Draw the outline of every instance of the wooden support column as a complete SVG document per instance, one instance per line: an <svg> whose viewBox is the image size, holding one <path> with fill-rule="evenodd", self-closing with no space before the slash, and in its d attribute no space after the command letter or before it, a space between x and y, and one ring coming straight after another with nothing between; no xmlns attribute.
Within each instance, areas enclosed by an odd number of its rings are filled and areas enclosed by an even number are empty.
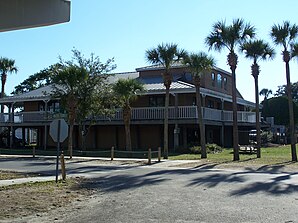
<svg viewBox="0 0 298 223"><path fill-rule="evenodd" d="M94 148L97 149L98 145L97 140L98 130L96 125L94 125L93 128L94 132L93 130L94 134L94 141L93 139L94 144Z"/></svg>
<svg viewBox="0 0 298 223"><path fill-rule="evenodd" d="M137 137L136 136L137 140L137 146L139 150L141 147L141 143L140 130L140 126L138 125L136 125L136 129L137 133L136 131Z"/></svg>
<svg viewBox="0 0 298 223"><path fill-rule="evenodd" d="M30 144L31 143L30 140L30 128L27 128L27 143Z"/></svg>
<svg viewBox="0 0 298 223"><path fill-rule="evenodd" d="M119 134L118 130L119 132L118 128L119 129L117 125L115 128L115 134L116 132L115 137L115 144L116 150L119 149Z"/></svg>
<svg viewBox="0 0 298 223"><path fill-rule="evenodd" d="M183 128L183 149L186 149L187 147L187 128L185 125Z"/></svg>
<svg viewBox="0 0 298 223"><path fill-rule="evenodd" d="M14 144L15 133L14 128L14 103L11 103L9 107L10 124L9 137L10 138L9 143L9 147L12 148L13 148Z"/></svg>
<svg viewBox="0 0 298 223"><path fill-rule="evenodd" d="M225 126L224 128L224 123L222 123L221 130L221 146L224 147L224 142L225 144L224 139L224 134L225 136L224 131Z"/></svg>
<svg viewBox="0 0 298 223"><path fill-rule="evenodd" d="M221 116L222 124L221 129L220 133L221 131L221 137L220 142L221 140L221 146L224 147L225 140L224 139L225 132L224 131L225 127L224 122L224 100L222 97L221 102L221 110L222 108L221 114L222 118Z"/></svg>
<svg viewBox="0 0 298 223"><path fill-rule="evenodd" d="M178 95L179 94L175 93L175 120L174 137L174 153L179 147L179 136L180 130L178 124L179 115L178 104Z"/></svg>
<svg viewBox="0 0 298 223"><path fill-rule="evenodd" d="M26 143L26 138L25 129L26 131L25 127L22 127L22 142L24 147Z"/></svg>
<svg viewBox="0 0 298 223"><path fill-rule="evenodd" d="M48 140L48 127L46 123L44 126L44 150L48 149L47 148ZM48 118L48 104L49 100L44 100L45 106L44 105L45 111L45 115L47 121Z"/></svg>

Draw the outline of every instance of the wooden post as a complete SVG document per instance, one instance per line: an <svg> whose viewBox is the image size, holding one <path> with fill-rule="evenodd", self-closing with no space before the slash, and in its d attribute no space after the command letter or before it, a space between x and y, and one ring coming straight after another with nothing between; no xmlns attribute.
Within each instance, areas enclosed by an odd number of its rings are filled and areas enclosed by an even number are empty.
<svg viewBox="0 0 298 223"><path fill-rule="evenodd" d="M35 153L36 155L35 150L35 146L32 147L32 153L34 159L35 157Z"/></svg>
<svg viewBox="0 0 298 223"><path fill-rule="evenodd" d="M151 165L151 148L149 148L148 151L148 165Z"/></svg>
<svg viewBox="0 0 298 223"><path fill-rule="evenodd" d="M161 147L158 147L158 162L162 161L161 160Z"/></svg>
<svg viewBox="0 0 298 223"><path fill-rule="evenodd" d="M111 161L113 161L114 157L114 145L111 149Z"/></svg>
<svg viewBox="0 0 298 223"><path fill-rule="evenodd" d="M63 152L62 150L60 158L61 164L61 168L62 180L65 181L66 180L66 176L65 161Z"/></svg>

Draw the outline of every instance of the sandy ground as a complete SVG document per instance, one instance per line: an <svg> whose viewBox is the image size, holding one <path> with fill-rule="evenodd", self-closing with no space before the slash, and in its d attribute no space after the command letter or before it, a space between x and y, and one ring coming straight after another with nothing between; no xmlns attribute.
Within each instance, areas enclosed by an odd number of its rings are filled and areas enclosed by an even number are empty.
<svg viewBox="0 0 298 223"><path fill-rule="evenodd" d="M85 188L80 188L80 184L85 180L82 178L71 178L66 183L60 182L57 185L54 181L49 182L29 183L18 185L14 185L10 186L0 187L0 199L1 203L0 208L0 222L10 222L10 219L14 219L18 218L19 220L24 217L33 215L40 216L47 212L51 211L51 210L63 207L63 208L70 205L74 202L79 202L88 199L91 195L93 191Z"/></svg>

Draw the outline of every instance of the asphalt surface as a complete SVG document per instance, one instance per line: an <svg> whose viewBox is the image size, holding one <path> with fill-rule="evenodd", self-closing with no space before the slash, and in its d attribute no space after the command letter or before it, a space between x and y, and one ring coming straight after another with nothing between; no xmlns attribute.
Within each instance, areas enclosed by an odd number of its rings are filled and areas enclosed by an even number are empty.
<svg viewBox="0 0 298 223"><path fill-rule="evenodd" d="M298 222L298 172L286 172L276 169L269 171L257 171L249 169L237 170L222 170L198 168L186 169L169 167L165 163L149 166L117 165L108 165L96 163L96 161L80 160L67 164L69 174L91 177L90 182L83 186L94 188L96 192L93 197L86 201L76 203L64 209L41 215L16 220L11 222L110 222L289 222ZM0 158L0 169L19 170L51 175L54 171L54 160L50 159L12 158Z"/></svg>

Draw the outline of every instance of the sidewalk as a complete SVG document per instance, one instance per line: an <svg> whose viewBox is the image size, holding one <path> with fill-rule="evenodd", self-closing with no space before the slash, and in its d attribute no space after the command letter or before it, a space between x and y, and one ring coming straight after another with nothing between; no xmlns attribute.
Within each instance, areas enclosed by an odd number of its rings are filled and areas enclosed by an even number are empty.
<svg viewBox="0 0 298 223"><path fill-rule="evenodd" d="M110 158L96 157L77 157L77 156L70 160L66 157L65 162L66 160L66 170L68 165L76 165L77 162L87 167L101 166L104 167L108 166L121 167L125 167L129 166L139 168L137 167L148 168L180 168L176 165L198 162L201 162L198 160L162 160L159 162L157 162L157 159L152 159L152 164L147 166L148 159L119 158L115 158L112 162ZM20 184L27 183L50 181L54 181L56 176L52 175L53 176L40 176L23 178L19 178L7 180L0 180L0 187L5 186ZM32 161L39 161L46 160L50 161L49 165L54 165L56 162L56 156L37 156L34 158L30 155L0 155L0 159L3 158L9 158L16 159L15 162L17 162L17 159L29 159ZM81 174L68 174L72 177L81 176ZM7 170L4 167L3 170ZM86 174L85 177L89 177Z"/></svg>
<svg viewBox="0 0 298 223"><path fill-rule="evenodd" d="M16 185L18 184L29 183L40 182L51 181L55 180L55 176L45 176L41 177L34 177L20 178L8 180L0 180L0 188L4 186Z"/></svg>

